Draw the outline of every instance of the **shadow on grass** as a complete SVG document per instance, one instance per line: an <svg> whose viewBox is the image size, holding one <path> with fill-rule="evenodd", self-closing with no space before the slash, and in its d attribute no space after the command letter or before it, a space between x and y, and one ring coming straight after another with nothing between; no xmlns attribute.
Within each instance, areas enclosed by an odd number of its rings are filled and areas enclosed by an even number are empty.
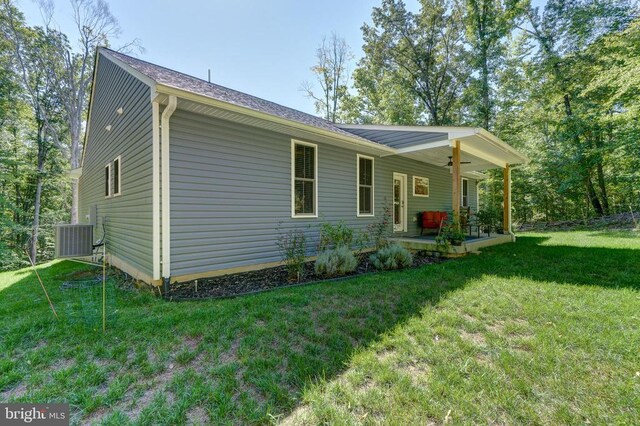
<svg viewBox="0 0 640 426"><path fill-rule="evenodd" d="M507 278L520 277L568 284L640 289L640 250L544 245L546 237L520 236L517 244L492 247L480 255L406 271L392 272L265 293L236 299L172 303L133 293L119 293L118 298L118 321L106 335L80 328L54 324L34 276L30 275L0 292L0 354L0 400L12 398L34 401L67 401L73 404L77 416L85 421L94 413L104 410L108 422L111 409L130 415L123 403L131 398L131 387L117 384L117 376L127 374L144 387L160 393L159 400L147 401L148 407L135 414L152 423L156 421L183 423L194 407L204 407L209 422L266 422L273 416L287 415L297 406L303 389L320 380L331 380L343 372L353 352L368 346L447 295L488 274ZM54 303L60 304L65 293L59 290L60 281L53 280L79 269L76 265L62 261L42 273ZM38 371L49 369L61 359L74 360L67 374L32 380ZM18 388L23 382L32 385L27 394L17 395L6 390ZM104 374L97 379L87 378L92 368L103 368ZM25 364L25 358L40 359L39 363ZM160 388L157 377L166 379ZM167 365L179 365L170 372Z"/></svg>

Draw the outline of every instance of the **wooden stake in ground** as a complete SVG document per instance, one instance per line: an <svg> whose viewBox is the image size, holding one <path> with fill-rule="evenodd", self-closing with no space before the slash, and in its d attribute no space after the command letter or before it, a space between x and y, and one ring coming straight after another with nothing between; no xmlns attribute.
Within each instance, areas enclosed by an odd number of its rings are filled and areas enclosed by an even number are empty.
<svg viewBox="0 0 640 426"><path fill-rule="evenodd" d="M106 330L106 241L103 245L103 262L102 285L102 328L104 333Z"/></svg>
<svg viewBox="0 0 640 426"><path fill-rule="evenodd" d="M50 298L37 271L36 266L31 257L28 251L25 249L26 254L30 261L32 268L35 273L42 288L50 306L54 315L57 320L59 318L58 317L54 307Z"/></svg>

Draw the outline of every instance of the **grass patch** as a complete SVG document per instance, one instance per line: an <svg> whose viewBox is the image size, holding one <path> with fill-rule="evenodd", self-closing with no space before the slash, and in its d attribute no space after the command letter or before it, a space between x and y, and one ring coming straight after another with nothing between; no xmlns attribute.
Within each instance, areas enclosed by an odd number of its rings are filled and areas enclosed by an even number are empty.
<svg viewBox="0 0 640 426"><path fill-rule="evenodd" d="M226 300L173 303L135 292L117 291L117 320L105 335L80 324L54 321L34 274L29 269L0 274L0 401L70 402L74 423L137 424L226 423L398 423L546 423L634 423L640 415L640 238L636 232L622 236L592 231L521 235L516 243L486 249L481 255L407 271L389 272ZM39 267L55 305L61 307L70 293L60 290L61 281L91 273L90 267L69 262L53 262Z"/></svg>

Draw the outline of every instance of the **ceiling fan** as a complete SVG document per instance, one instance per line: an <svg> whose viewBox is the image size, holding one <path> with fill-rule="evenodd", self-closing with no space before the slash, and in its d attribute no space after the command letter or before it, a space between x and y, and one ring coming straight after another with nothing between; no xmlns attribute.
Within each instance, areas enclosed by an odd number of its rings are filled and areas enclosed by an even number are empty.
<svg viewBox="0 0 640 426"><path fill-rule="evenodd" d="M452 156L448 156L449 160L449 162L445 165L442 167L452 167L453 165ZM460 164L469 164L472 162L468 161L461 161Z"/></svg>

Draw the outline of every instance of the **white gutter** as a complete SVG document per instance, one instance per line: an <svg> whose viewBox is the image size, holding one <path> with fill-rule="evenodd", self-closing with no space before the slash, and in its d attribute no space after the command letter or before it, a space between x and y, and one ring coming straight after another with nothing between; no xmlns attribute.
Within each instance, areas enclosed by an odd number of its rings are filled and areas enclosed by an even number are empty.
<svg viewBox="0 0 640 426"><path fill-rule="evenodd" d="M152 278L155 281L161 279L160 268L161 261L160 256L160 121L159 104L155 99L152 103L152 257L153 261Z"/></svg>
<svg viewBox="0 0 640 426"><path fill-rule="evenodd" d="M172 95L169 99L167 107L163 111L161 119L161 160L162 208L162 277L166 279L170 278L170 183L170 166L169 155L170 131L169 120L176 108L177 104L177 97Z"/></svg>
<svg viewBox="0 0 640 426"><path fill-rule="evenodd" d="M382 154L386 153L395 154L395 149L379 143L373 142L355 135L344 135L328 130L311 125L302 123L245 107L226 102L213 98L164 84L157 83L156 88L157 91L170 96L178 96L182 99L188 100L219 108L225 110L283 125L310 133L346 143L359 147L375 150Z"/></svg>

